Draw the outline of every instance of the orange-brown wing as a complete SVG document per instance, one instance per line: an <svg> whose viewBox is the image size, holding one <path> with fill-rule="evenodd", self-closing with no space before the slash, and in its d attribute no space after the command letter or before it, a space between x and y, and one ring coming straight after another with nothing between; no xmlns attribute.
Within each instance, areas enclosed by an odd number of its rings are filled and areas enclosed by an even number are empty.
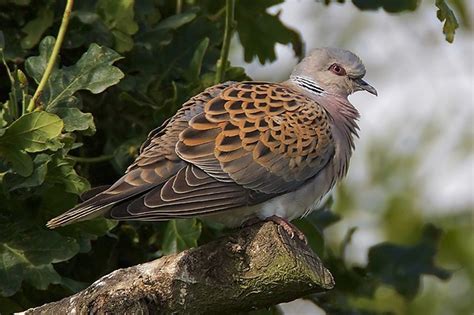
<svg viewBox="0 0 474 315"><path fill-rule="evenodd" d="M196 115L189 123L189 127L182 132L176 150L177 154L184 160L198 167L211 176L221 181L235 183L248 189L267 194L280 194L294 190L307 180L319 172L330 160L335 150L328 116L322 107L312 100L281 84L258 82L242 82L229 87L205 104L203 113Z"/></svg>
<svg viewBox="0 0 474 315"><path fill-rule="evenodd" d="M175 152L188 165L161 186L154 188L137 199L114 207L109 213L112 218L139 220L163 220L201 215L230 210L234 208L258 203L295 189L320 171L328 162L334 151L328 117L322 108L311 100L282 85L267 83L248 82L230 86L206 103L202 109L188 123L188 127L180 132Z"/></svg>
<svg viewBox="0 0 474 315"><path fill-rule="evenodd" d="M108 211L111 206L136 198L156 188L162 187L169 179L173 177L188 164L176 155L175 146L179 138L179 134L188 127L189 120L203 110L205 103L220 93L221 90L230 85L230 83L224 83L210 88L189 100L182 107L174 116L152 132L141 148L140 153L133 164L128 168L126 174L109 188L105 190L92 191L89 196L85 195L87 200L59 216L49 221L48 226L52 228L95 217Z"/></svg>

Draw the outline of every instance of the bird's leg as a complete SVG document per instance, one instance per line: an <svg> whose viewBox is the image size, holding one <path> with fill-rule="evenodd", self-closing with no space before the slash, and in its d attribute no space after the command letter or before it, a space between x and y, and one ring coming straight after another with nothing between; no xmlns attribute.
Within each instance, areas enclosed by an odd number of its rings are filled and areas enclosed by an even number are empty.
<svg viewBox="0 0 474 315"><path fill-rule="evenodd" d="M306 244L307 244L307 240L305 236L302 231L301 231L294 225L287 220L283 218L276 215L274 215L264 219L263 221L269 221L273 222L284 229L287 234L293 239L295 236ZM262 221L262 220L256 217L252 217L243 223L244 228L245 227L250 226Z"/></svg>
<svg viewBox="0 0 474 315"><path fill-rule="evenodd" d="M283 218L276 215L275 215L268 217L264 220L269 221L271 221L277 224L283 228L288 234L292 239L296 236L297 237L306 244L307 244L307 240L305 236L302 231L299 230L295 225L291 223L286 219Z"/></svg>

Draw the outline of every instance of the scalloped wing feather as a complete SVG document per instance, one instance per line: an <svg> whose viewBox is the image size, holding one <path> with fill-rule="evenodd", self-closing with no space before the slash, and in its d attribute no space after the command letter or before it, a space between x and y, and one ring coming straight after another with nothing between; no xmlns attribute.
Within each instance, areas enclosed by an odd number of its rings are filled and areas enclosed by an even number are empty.
<svg viewBox="0 0 474 315"><path fill-rule="evenodd" d="M307 180L317 174L328 162L334 153L334 145L328 116L323 108L312 100L282 84L259 82L242 82L226 88L217 96L205 104L204 111L192 118L187 129L180 134L176 152L182 159L199 167L211 176L223 181L234 182L248 189L267 194L280 194L294 190Z"/></svg>

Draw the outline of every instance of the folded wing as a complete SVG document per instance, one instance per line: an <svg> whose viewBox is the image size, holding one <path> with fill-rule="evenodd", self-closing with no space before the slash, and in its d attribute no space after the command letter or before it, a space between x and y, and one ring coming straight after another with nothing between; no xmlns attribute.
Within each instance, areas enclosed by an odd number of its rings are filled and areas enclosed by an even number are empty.
<svg viewBox="0 0 474 315"><path fill-rule="evenodd" d="M140 220L164 220L204 215L259 203L279 195L295 190L325 167L335 153L329 119L322 107L312 100L281 84L258 82L244 82L217 86L200 94L184 104L182 109L164 125L151 133L135 162L129 168L126 175L108 189L49 222L47 226L54 227L102 214L115 219Z"/></svg>

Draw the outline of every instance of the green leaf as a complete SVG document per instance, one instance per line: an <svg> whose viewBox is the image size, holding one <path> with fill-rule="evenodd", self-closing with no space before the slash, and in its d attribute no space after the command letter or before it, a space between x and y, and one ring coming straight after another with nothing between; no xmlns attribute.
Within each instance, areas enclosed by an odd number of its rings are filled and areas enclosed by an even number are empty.
<svg viewBox="0 0 474 315"><path fill-rule="evenodd" d="M14 182L9 184L13 186L9 190L12 191L21 188L26 188L35 187L40 185L44 182L47 172L48 168L48 164L51 160L50 156L46 154L39 154L35 157L34 162L34 169L31 175L26 178L16 177L14 178Z"/></svg>
<svg viewBox="0 0 474 315"><path fill-rule="evenodd" d="M388 243L377 244L369 249L369 263L367 267L370 272L379 278L384 283L392 286L402 295L411 299L417 294L420 284L420 279L423 274L432 275L444 280L450 278L450 272L435 265L434 260L435 260L436 250L441 234L440 230L431 225L427 225L424 230L422 239L419 244L412 246L405 246Z"/></svg>
<svg viewBox="0 0 474 315"><path fill-rule="evenodd" d="M117 221L110 220L100 217L92 220L88 220L64 227L61 230L61 234L67 236L74 237L77 241L80 247L79 252L84 253L91 251L91 240L97 240L99 236L103 236L117 225Z"/></svg>
<svg viewBox="0 0 474 315"><path fill-rule="evenodd" d="M199 43L197 47L191 60L189 68L187 72L185 72L185 75L189 81L197 81L201 72L201 69L204 56L207 49L209 45L209 38L206 37Z"/></svg>
<svg viewBox="0 0 474 315"><path fill-rule="evenodd" d="M251 78L245 73L245 69L241 67L228 67L227 69L226 67L226 72L225 76L226 80L238 81L242 81L251 80ZM205 86L209 86L211 85L207 85Z"/></svg>
<svg viewBox="0 0 474 315"><path fill-rule="evenodd" d="M324 229L340 220L340 216L336 214L329 209L330 205L326 204L320 209L314 211L304 218L295 221L295 225L303 232L307 239L309 244L315 252L322 256L325 251ZM330 201L331 199L327 199Z"/></svg>
<svg viewBox="0 0 474 315"><path fill-rule="evenodd" d="M38 289L44 289L51 283L59 283L60 278L53 268L51 264L69 259L77 253L79 249L77 242L72 238L62 236L56 232L44 230L27 223L24 218L13 223L5 217L0 216L0 229L3 231L0 234L0 294L4 296L11 296L20 289L22 281L26 281Z"/></svg>
<svg viewBox="0 0 474 315"><path fill-rule="evenodd" d="M303 219L299 219L294 222L298 229L303 232L306 238L308 243L315 253L322 257L324 253L325 249L325 244L323 232L318 229L307 217Z"/></svg>
<svg viewBox="0 0 474 315"><path fill-rule="evenodd" d="M131 35L135 34L138 30L138 25L134 20L134 0L101 0L98 2L97 9L99 14L106 25L112 32L115 39L115 49L120 52L125 52L131 50L134 44Z"/></svg>
<svg viewBox="0 0 474 315"><path fill-rule="evenodd" d="M47 180L52 183L56 183L64 185L64 191L79 195L86 191L90 189L90 185L88 181L84 178L78 175L74 169L74 162L59 155L54 155L49 168L47 176Z"/></svg>
<svg viewBox="0 0 474 315"><path fill-rule="evenodd" d="M164 30L177 29L182 26L193 21L196 17L197 16L195 12L189 11L188 12L180 13L182 14L173 15L161 21L160 22L155 29L156 30Z"/></svg>
<svg viewBox="0 0 474 315"><path fill-rule="evenodd" d="M438 9L437 14L438 19L442 22L444 21L443 30L446 40L450 43L454 42L454 37L455 31L459 26L458 22L454 13L447 4L445 0L436 0L435 4Z"/></svg>
<svg viewBox="0 0 474 315"><path fill-rule="evenodd" d="M34 47L40 40L43 34L48 28L52 26L54 20L54 14L52 10L47 6L42 6L38 13L37 17L34 19L29 21L21 30L27 35L21 40L21 47L25 49L30 49Z"/></svg>
<svg viewBox="0 0 474 315"><path fill-rule="evenodd" d="M42 112L34 112L22 116L3 131L0 137L0 155L6 160L11 163L13 170L22 176L31 176L33 169L33 161L27 152L39 152L49 149L53 151L59 149L62 145L57 138L60 134L63 127L63 123L61 119L53 114Z"/></svg>
<svg viewBox="0 0 474 315"><path fill-rule="evenodd" d="M12 169L17 173L22 176L29 176L33 171L33 161L29 155L24 150L20 150L14 147L2 146L0 144L0 157L4 158L6 161L10 162Z"/></svg>
<svg viewBox="0 0 474 315"><path fill-rule="evenodd" d="M132 94L139 94L138 98L159 105L165 110L158 114L167 116L175 111L177 105L175 95L168 95L174 93L175 88L172 82L177 80L181 81L188 69L197 47L204 38L209 38L210 45L207 50L201 68L201 72L205 72L215 68L215 58L219 55L217 46L222 36L217 27L215 22L203 17L196 18L196 9L163 20L154 27L135 38L140 42L131 53L130 60L134 60L128 68L132 71L119 86ZM184 101L193 95L182 93L180 100Z"/></svg>
<svg viewBox="0 0 474 315"><path fill-rule="evenodd" d="M170 220L168 223L165 231L162 249L164 255L166 255L179 252L188 248L197 246L197 241L199 238L201 233L202 227L201 223L196 219L181 219L177 220Z"/></svg>
<svg viewBox="0 0 474 315"><path fill-rule="evenodd" d="M2 136L4 132L5 129L1 129L4 127L8 124L9 119L9 115L8 115L7 111L2 108L0 108L0 136Z"/></svg>
<svg viewBox="0 0 474 315"><path fill-rule="evenodd" d="M111 65L122 57L114 51L106 47L102 47L96 44L91 44L87 50L75 65L53 70L48 82L47 87L43 92L41 97L42 103L48 112L61 102L66 101L79 90L88 90L94 94L101 93L107 88L118 83L125 76L120 69ZM47 61L54 44L54 38L50 37L46 37L40 44L40 56L27 58L25 66L28 74L34 78L36 82L39 82L46 66Z"/></svg>
<svg viewBox="0 0 474 315"><path fill-rule="evenodd" d="M71 238L65 238L61 236L56 232L36 228L32 228L21 232L22 237L15 237L11 236L8 241L4 242L4 251L8 251L22 260L30 264L41 265L49 263L55 263L69 259L78 251L77 243Z"/></svg>
<svg viewBox="0 0 474 315"><path fill-rule="evenodd" d="M282 23L279 17L279 13L273 15L268 13L267 9L272 6L282 3L282 0L263 0L259 1L247 0L240 0L236 9L237 30L241 44L244 48L244 58L246 62L251 62L254 57L258 57L259 61L263 64L267 61L273 61L276 59L275 46L278 42L284 45L291 44L296 56L302 59L303 51L303 46L301 36L295 31L291 29Z"/></svg>
<svg viewBox="0 0 474 315"><path fill-rule="evenodd" d="M124 75L117 67L111 65L121 57L111 49L94 44L93 43L74 66L60 68L56 67L53 71L47 85L40 98L42 104L46 111L58 115L64 121L64 128L65 132L81 131L89 135L95 133L95 127L92 115L89 113L84 113L78 109L81 102L75 94L80 90L88 90L95 94L103 92L106 88L119 82ZM46 37L40 44L40 55L35 57L28 58L26 62L26 70L38 83L44 71L44 70L55 41L53 37Z"/></svg>
<svg viewBox="0 0 474 315"><path fill-rule="evenodd" d="M77 281L66 277L62 277L61 280L61 285L65 287L71 291L73 293L75 293L85 289L88 287L88 283L84 282Z"/></svg>
<svg viewBox="0 0 474 315"><path fill-rule="evenodd" d="M46 69L49 58L50 58L55 41L55 38L51 36L47 36L40 42L39 46L39 50L40 56L35 56L29 57L25 62L25 69L28 75L34 79L38 85L41 80L42 76ZM52 75L56 72L57 66L57 62L54 66L54 69Z"/></svg>
<svg viewBox="0 0 474 315"><path fill-rule="evenodd" d="M13 251L9 250L9 247L5 247L5 244L1 244L0 249L0 295L5 296L10 296L17 292L20 288L23 279L24 267L22 263L18 263L18 258Z"/></svg>
<svg viewBox="0 0 474 315"><path fill-rule="evenodd" d="M388 12L395 13L405 11L411 11L415 10L418 6L420 0L387 0L383 1L377 0L352 0L353 4L362 10L376 10L382 8Z"/></svg>
<svg viewBox="0 0 474 315"><path fill-rule="evenodd" d="M136 137L127 140L118 145L112 152L108 152L109 154L113 154L112 164L118 173L124 173L127 167L131 164L138 154L139 149L144 140L144 137Z"/></svg>
<svg viewBox="0 0 474 315"><path fill-rule="evenodd" d="M91 134L95 133L95 129L96 130L92 114L88 113L84 113L77 108L73 107L67 107L57 106L52 111L62 119L64 123L64 129L66 132L81 131L87 131Z"/></svg>
<svg viewBox="0 0 474 315"><path fill-rule="evenodd" d="M0 138L0 147L7 147L28 152L39 152L47 149L56 150L59 148L57 141L54 141L60 134L64 124L60 118L56 115L44 112L32 112L22 116L8 127Z"/></svg>
<svg viewBox="0 0 474 315"><path fill-rule="evenodd" d="M472 11L471 6L470 6L468 1L460 0L451 0L450 3L456 13L461 25L467 29L472 30L472 25L473 21L471 15L472 15Z"/></svg>
<svg viewBox="0 0 474 315"><path fill-rule="evenodd" d="M56 284L61 283L61 276L56 272L51 264L46 264L44 265L32 266L28 266L24 274L24 280L28 282L36 288L42 290L46 290L50 284Z"/></svg>
<svg viewBox="0 0 474 315"><path fill-rule="evenodd" d="M102 217L94 219L76 223L58 229L58 231L61 235L74 238L77 242L79 246L79 252L84 253L90 251L91 247L91 241L95 240L104 235L117 225L117 221L109 220ZM40 208L44 213L45 219L49 220L51 218L63 213L77 204L77 194L65 192L65 188L63 184L58 181L57 185L55 185L46 190L42 195L43 197Z"/></svg>
<svg viewBox="0 0 474 315"><path fill-rule="evenodd" d="M48 106L54 106L54 104L60 100L73 95L76 92L80 90L89 90L92 94L97 94L103 92L107 88L118 83L124 76L120 69L111 65L118 60L123 58L114 51L106 47L102 47L96 44L92 44L87 51L74 66L62 68L63 78L67 81L65 82L51 82L55 89L53 90L52 99ZM59 86L55 85L57 83L61 84ZM66 78L72 78L69 80Z"/></svg>

